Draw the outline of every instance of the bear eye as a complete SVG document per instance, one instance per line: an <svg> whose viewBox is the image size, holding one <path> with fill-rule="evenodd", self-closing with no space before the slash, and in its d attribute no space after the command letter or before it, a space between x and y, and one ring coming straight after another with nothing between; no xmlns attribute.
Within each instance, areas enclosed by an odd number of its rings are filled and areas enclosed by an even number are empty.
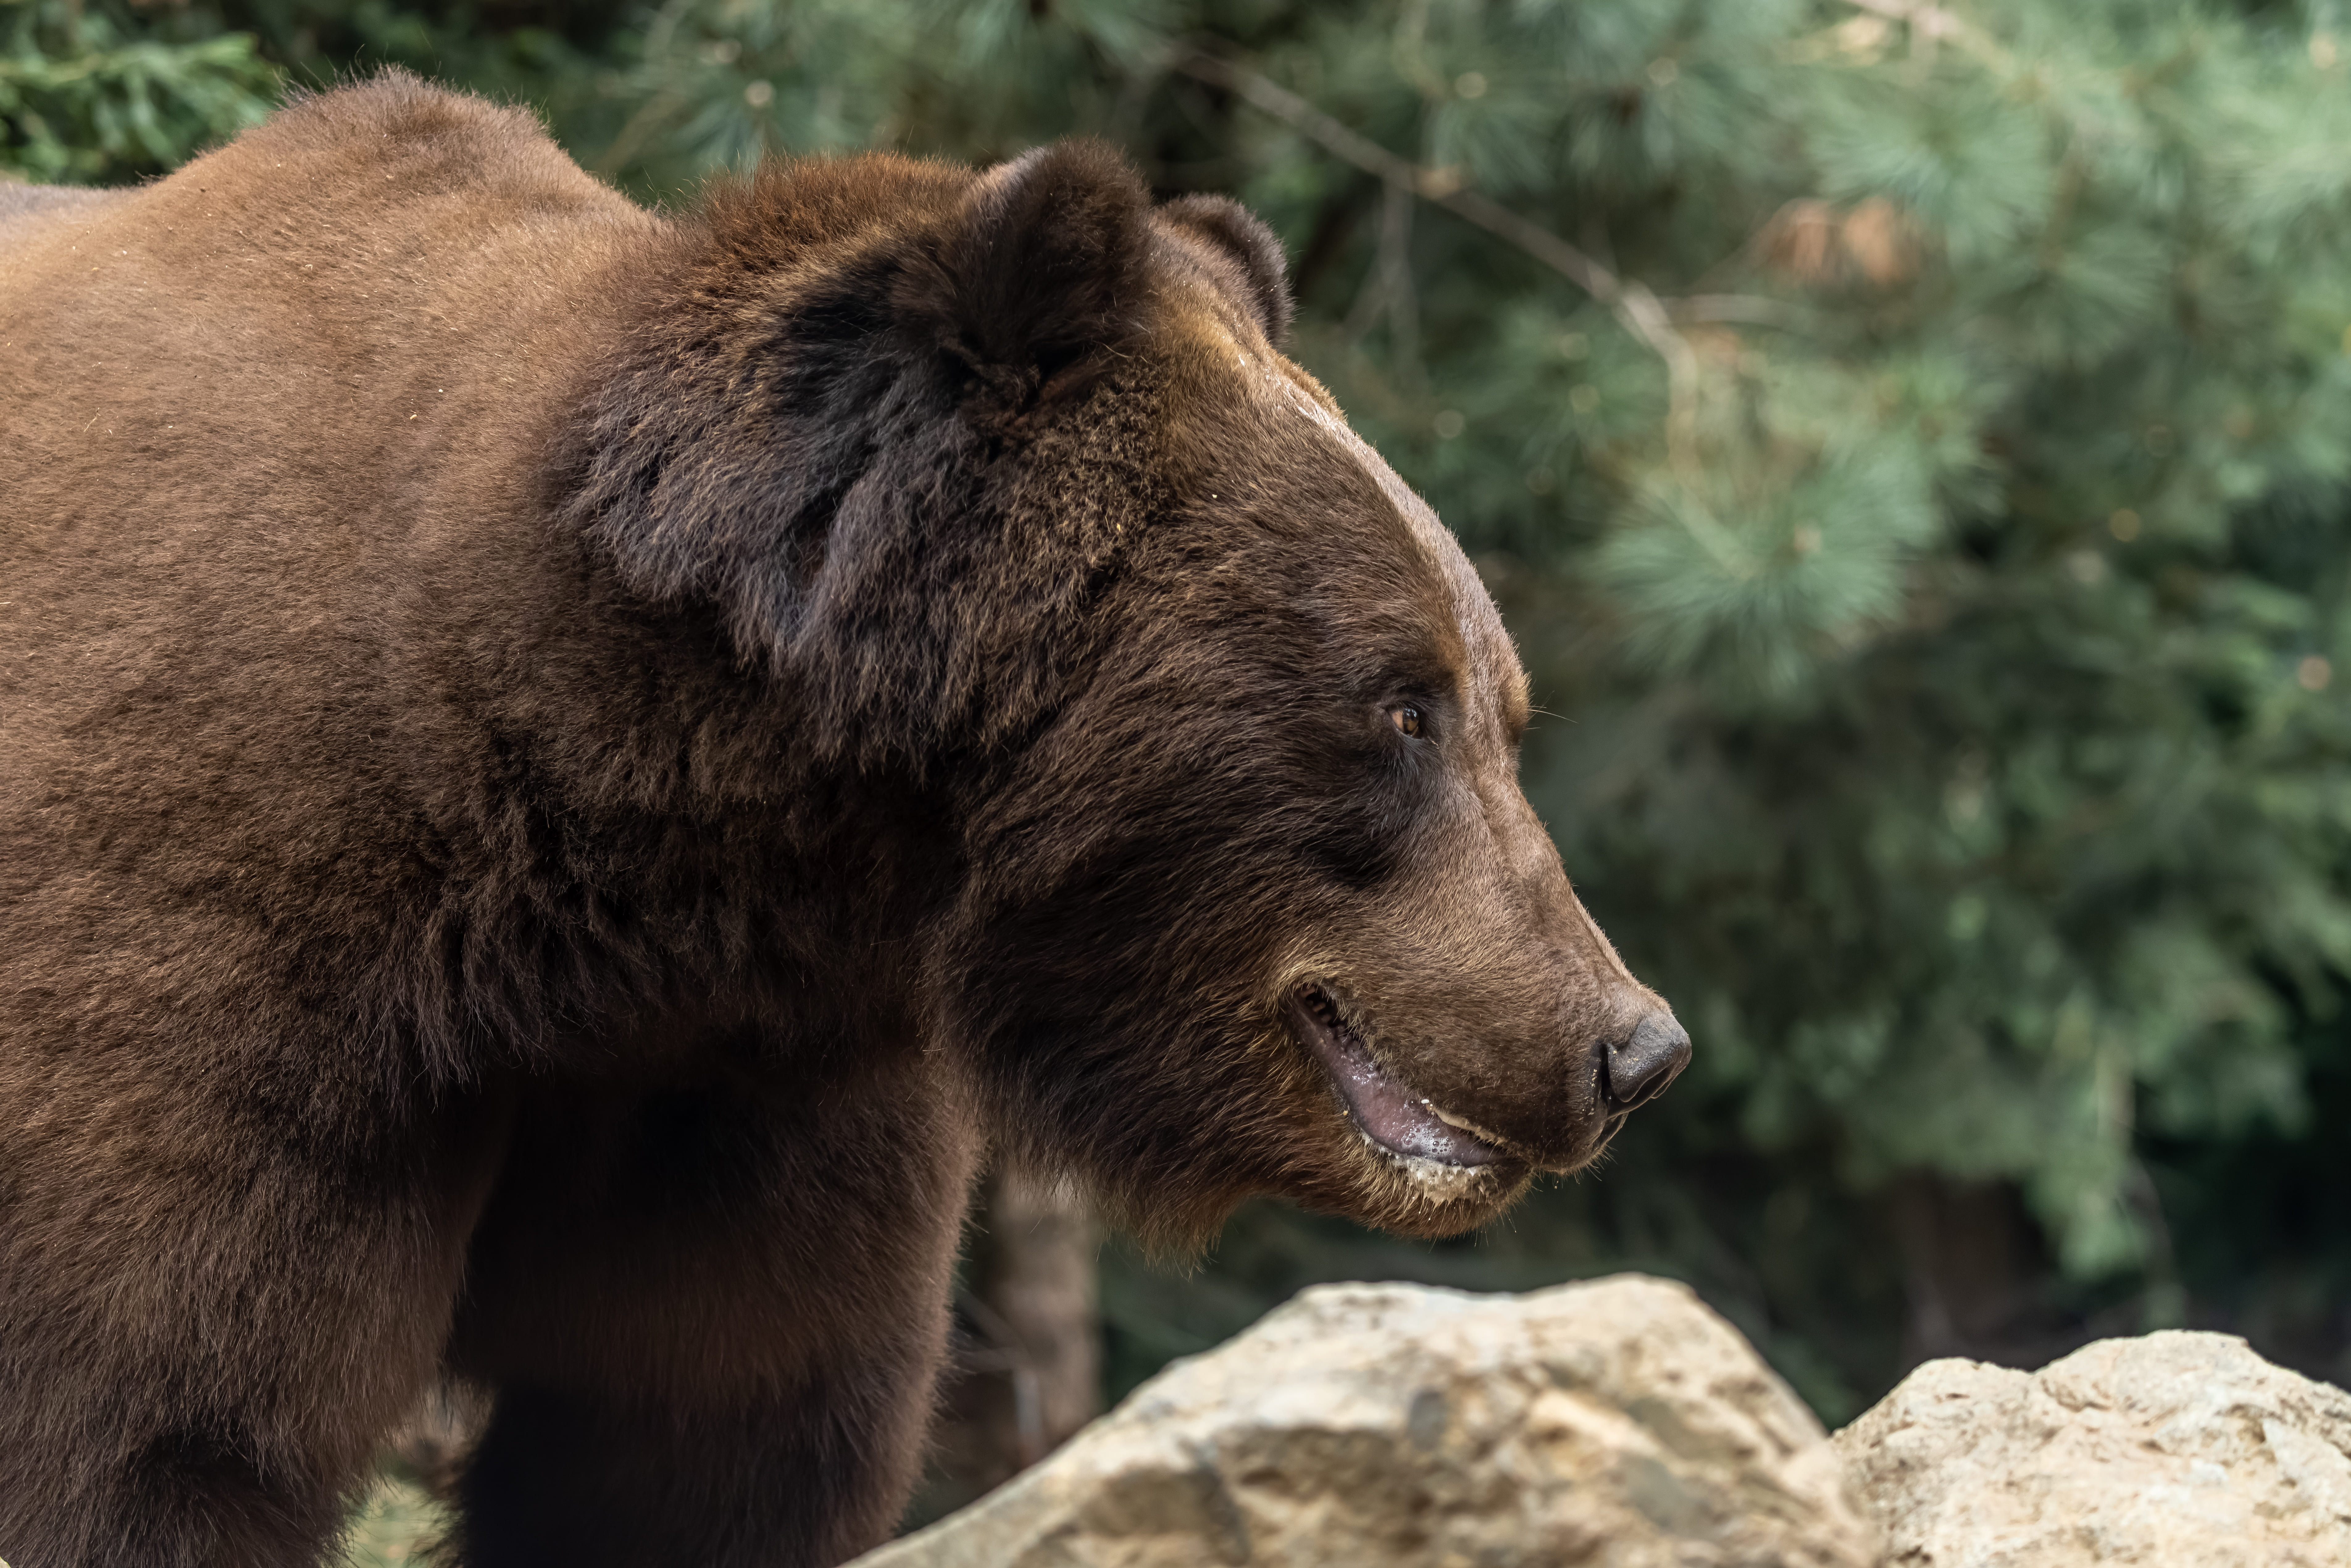
<svg viewBox="0 0 2351 1568"><path fill-rule="evenodd" d="M1400 704L1388 708L1388 716L1393 725L1404 735L1410 737L1421 737L1424 728L1424 717L1421 710L1416 705Z"/></svg>

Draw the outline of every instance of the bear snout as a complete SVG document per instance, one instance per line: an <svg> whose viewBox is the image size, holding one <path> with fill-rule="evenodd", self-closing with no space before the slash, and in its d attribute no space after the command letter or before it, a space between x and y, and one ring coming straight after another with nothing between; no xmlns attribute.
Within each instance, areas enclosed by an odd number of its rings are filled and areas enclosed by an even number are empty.
<svg viewBox="0 0 2351 1568"><path fill-rule="evenodd" d="M1603 1043L1600 1081L1610 1113L1621 1114L1657 1098L1688 1062L1692 1053L1691 1039L1668 1009L1660 1008L1642 1017L1625 1039Z"/></svg>

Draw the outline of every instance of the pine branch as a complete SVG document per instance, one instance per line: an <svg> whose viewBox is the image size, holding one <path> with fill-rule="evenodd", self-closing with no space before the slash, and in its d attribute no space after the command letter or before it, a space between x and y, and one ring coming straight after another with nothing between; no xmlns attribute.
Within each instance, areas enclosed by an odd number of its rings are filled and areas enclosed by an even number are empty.
<svg viewBox="0 0 2351 1568"><path fill-rule="evenodd" d="M1949 39L1989 67L2006 73L2014 64L2007 50L1984 31L1944 5L1927 0L1847 0L1859 10L1907 26L1917 45L1929 50L1939 41Z"/></svg>
<svg viewBox="0 0 2351 1568"><path fill-rule="evenodd" d="M1816 324L1813 316L1799 305L1769 298L1728 294L1702 294L1668 298L1664 301L1676 321L1698 323L1732 322L1755 324L1798 331L1807 330Z"/></svg>
<svg viewBox="0 0 2351 1568"><path fill-rule="evenodd" d="M1175 59L1174 68L1233 93L1396 190L1407 191L1493 234L1562 275L1614 314L1628 331L1659 356L1667 371L1669 400L1667 443L1677 470L1687 472L1696 465L1694 445L1699 368L1696 352L1677 330L1665 302L1640 280L1625 278L1580 248L1481 193L1465 188L1458 169L1428 169L1388 151L1264 76L1196 49ZM1699 319L1784 319L1784 308L1777 301L1708 295Z"/></svg>

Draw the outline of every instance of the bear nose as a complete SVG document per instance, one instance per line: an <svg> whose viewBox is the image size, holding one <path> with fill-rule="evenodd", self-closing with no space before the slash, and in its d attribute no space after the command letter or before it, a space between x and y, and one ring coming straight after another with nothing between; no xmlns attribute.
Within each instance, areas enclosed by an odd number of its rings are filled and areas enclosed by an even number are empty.
<svg viewBox="0 0 2351 1568"><path fill-rule="evenodd" d="M1687 1062L1692 1051L1689 1037L1669 1010L1658 1009L1642 1018L1624 1042L1607 1045L1604 1061L1604 1085L1611 1111L1627 1112L1659 1096Z"/></svg>

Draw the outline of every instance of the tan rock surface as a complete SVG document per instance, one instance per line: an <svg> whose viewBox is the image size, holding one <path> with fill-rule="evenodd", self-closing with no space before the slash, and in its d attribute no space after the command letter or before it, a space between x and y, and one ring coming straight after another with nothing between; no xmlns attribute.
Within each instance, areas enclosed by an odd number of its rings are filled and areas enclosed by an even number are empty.
<svg viewBox="0 0 2351 1568"><path fill-rule="evenodd" d="M2095 1343L2032 1375L1959 1359L1927 1363L1834 1440L1886 1532L1894 1568L2079 1568L2116 1563L2161 1568L2341 1568L2351 1563L2351 1396L2268 1364L2232 1335L2161 1333Z"/></svg>
<svg viewBox="0 0 2351 1568"><path fill-rule="evenodd" d="M858 1560L856 1568L1194 1568L1224 1563L1306 1568L1506 1568L1590 1563L1594 1568L1863 1568L1876 1562L1874 1533L1848 1496L1839 1464L1814 1418L1740 1337L1683 1286L1632 1275L1515 1296L1482 1297L1418 1287L1348 1285L1313 1289L1219 1350L1174 1364L1047 1461L960 1514Z"/></svg>

